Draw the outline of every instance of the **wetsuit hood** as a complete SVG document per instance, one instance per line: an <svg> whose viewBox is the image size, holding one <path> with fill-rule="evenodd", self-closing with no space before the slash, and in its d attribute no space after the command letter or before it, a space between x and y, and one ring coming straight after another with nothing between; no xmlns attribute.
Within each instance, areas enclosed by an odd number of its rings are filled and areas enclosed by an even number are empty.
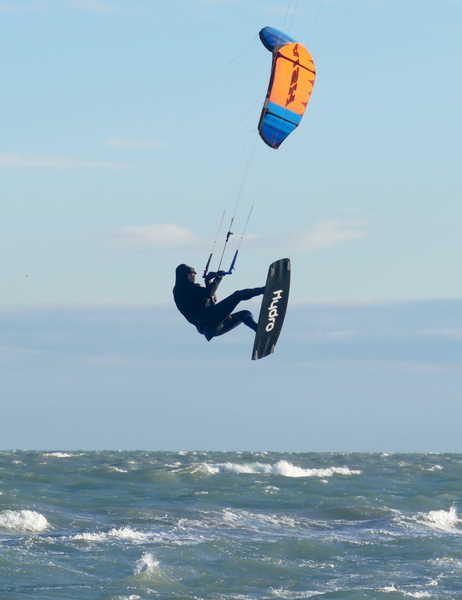
<svg viewBox="0 0 462 600"><path fill-rule="evenodd" d="M183 284L189 281L188 280L187 278L188 274L196 270L192 267L188 265L184 264L181 264L176 267L176 285L179 284Z"/></svg>

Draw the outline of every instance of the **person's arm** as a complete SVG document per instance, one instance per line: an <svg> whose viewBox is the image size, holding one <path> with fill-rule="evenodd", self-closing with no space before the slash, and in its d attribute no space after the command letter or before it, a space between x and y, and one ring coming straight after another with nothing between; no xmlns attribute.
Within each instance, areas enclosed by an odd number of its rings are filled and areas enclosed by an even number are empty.
<svg viewBox="0 0 462 600"><path fill-rule="evenodd" d="M224 275L224 271L218 271L217 273L213 272L208 273L205 279L206 288L207 290L208 296L212 298L215 294L218 287L221 282Z"/></svg>

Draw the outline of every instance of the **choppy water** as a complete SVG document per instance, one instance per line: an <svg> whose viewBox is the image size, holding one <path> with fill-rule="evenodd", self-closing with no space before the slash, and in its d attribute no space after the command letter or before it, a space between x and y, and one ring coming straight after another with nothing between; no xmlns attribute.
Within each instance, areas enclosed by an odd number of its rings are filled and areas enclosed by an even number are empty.
<svg viewBox="0 0 462 600"><path fill-rule="evenodd" d="M364 600L413 598L462 599L462 522L457 514L462 500L462 455L275 454L271 453L153 452L0 452L0 596L1 600L101 599L110 600L177 599L321 599Z"/></svg>

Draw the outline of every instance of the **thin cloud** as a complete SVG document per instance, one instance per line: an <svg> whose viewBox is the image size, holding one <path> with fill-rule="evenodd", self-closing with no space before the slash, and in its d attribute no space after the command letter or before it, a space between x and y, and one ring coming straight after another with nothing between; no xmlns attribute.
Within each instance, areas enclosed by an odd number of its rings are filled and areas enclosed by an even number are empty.
<svg viewBox="0 0 462 600"><path fill-rule="evenodd" d="M297 246L303 249L310 250L314 250L326 248L330 248L349 241L366 237L366 228L364 223L360 222L356 222L344 223L339 221L331 220L329 221L321 222L314 225L304 232L295 237Z"/></svg>
<svg viewBox="0 0 462 600"><path fill-rule="evenodd" d="M158 148L162 147L162 143L158 141L154 140L142 140L130 139L116 138L112 138L107 140L106 144L111 147L123 149L149 149Z"/></svg>
<svg viewBox="0 0 462 600"><path fill-rule="evenodd" d="M104 161L91 161L59 156L51 156L41 155L31 156L9 153L0 153L0 167L7 168L42 168L65 169L92 168L103 168L116 169L127 168L123 164Z"/></svg>
<svg viewBox="0 0 462 600"><path fill-rule="evenodd" d="M191 231L179 225L178 224L158 224L143 226L132 226L123 228L118 232L117 237L120 241L130 245L145 246L153 246L169 248L177 248L197 245L201 241Z"/></svg>
<svg viewBox="0 0 462 600"><path fill-rule="evenodd" d="M357 239L363 238L367 235L366 224L362 222L346 222L334 220L329 220L316 223L306 229L297 231L293 231L280 236L263 236L252 234L246 235L244 239L254 246L263 247L282 247L293 250L312 251L329 248Z"/></svg>

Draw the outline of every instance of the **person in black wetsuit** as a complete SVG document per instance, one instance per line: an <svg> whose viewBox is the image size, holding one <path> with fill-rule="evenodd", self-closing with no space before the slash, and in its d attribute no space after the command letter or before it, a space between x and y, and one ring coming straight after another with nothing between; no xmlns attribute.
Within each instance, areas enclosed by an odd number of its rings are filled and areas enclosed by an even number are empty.
<svg viewBox="0 0 462 600"><path fill-rule="evenodd" d="M264 293L265 287L238 290L220 302L216 301L215 293L224 275L224 271L210 272L205 278L205 287L195 283L196 270L186 264L179 264L176 269L176 279L173 291L174 300L178 309L189 322L196 326L197 330L209 341L214 337L222 335L242 323L256 331L257 325L250 311L244 310L232 313L240 301L249 299Z"/></svg>

